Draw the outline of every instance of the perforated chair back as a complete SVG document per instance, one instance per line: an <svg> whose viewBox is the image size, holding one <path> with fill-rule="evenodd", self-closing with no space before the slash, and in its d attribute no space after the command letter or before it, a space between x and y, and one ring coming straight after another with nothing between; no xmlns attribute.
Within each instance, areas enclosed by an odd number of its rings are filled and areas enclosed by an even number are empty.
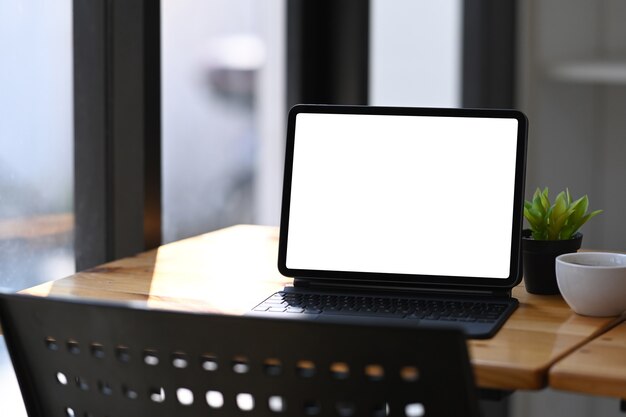
<svg viewBox="0 0 626 417"><path fill-rule="evenodd" d="M477 416L478 409L465 341L460 331L452 330L329 324L297 321L151 310L129 306L4 294L0 296L0 316L7 344L30 417L209 416L295 416L306 415L335 416Z"/></svg>

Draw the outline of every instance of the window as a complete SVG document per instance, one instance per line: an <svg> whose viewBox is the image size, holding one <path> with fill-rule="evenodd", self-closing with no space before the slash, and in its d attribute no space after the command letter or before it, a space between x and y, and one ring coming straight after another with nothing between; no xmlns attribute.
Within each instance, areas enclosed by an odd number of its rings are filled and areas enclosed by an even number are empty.
<svg viewBox="0 0 626 417"><path fill-rule="evenodd" d="M71 274L74 270L73 237L73 133L72 64L72 2L68 0L51 2L26 2L0 1L0 105L0 288L4 290L17 290Z"/></svg>
<svg viewBox="0 0 626 417"><path fill-rule="evenodd" d="M461 65L462 49L461 41L463 2L459 0L442 0L434 2L425 1L405 0L391 2L383 0L372 0L370 20L370 64L369 103L373 105L461 107Z"/></svg>
<svg viewBox="0 0 626 417"><path fill-rule="evenodd" d="M278 223L277 204L281 180L284 113L281 60L283 52L282 37L284 22L282 1L259 2L255 0L163 0L161 4L162 67L163 173L163 241L167 242L239 223Z"/></svg>

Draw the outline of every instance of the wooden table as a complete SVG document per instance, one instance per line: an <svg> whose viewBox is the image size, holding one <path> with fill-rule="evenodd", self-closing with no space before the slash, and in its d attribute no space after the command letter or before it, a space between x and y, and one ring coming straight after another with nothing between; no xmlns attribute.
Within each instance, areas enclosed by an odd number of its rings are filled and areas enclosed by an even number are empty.
<svg viewBox="0 0 626 417"><path fill-rule="evenodd" d="M626 322L622 322L607 332L577 350L555 365L549 372L549 380L550 386L556 389L571 391L588 394L621 398L626 400Z"/></svg>
<svg viewBox="0 0 626 417"><path fill-rule="evenodd" d="M91 269L57 281L28 289L27 293L39 295L59 295L84 298L143 301L154 307L237 314L243 314L267 296L291 283L291 279L281 276L277 269L278 230L272 227L256 226L236 226L162 246L157 249ZM573 313L560 296L536 296L528 294L522 285L514 289L514 295L520 302L519 308L493 339L469 341L470 353L479 387L509 390L520 389L541 389L547 385L548 370L555 363L603 332L615 320L608 318L587 318Z"/></svg>

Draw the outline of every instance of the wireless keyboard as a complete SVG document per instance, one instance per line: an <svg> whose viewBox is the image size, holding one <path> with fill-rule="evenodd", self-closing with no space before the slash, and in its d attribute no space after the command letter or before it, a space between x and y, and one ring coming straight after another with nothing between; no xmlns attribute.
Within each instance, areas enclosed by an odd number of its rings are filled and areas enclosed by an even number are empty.
<svg viewBox="0 0 626 417"><path fill-rule="evenodd" d="M371 322L371 319L382 319L381 323L415 325L449 326L462 327L469 337L480 338L492 336L517 306L517 299L475 299L435 297L428 296L420 297L408 297L318 293L306 292L302 293L280 291L270 296L251 310L257 315L278 316L288 318L294 318L333 321L358 321Z"/></svg>

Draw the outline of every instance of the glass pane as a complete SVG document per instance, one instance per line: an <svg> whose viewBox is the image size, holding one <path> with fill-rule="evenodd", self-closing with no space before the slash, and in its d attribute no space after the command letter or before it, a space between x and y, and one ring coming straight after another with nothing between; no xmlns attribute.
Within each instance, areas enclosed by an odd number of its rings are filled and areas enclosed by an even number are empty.
<svg viewBox="0 0 626 417"><path fill-rule="evenodd" d="M462 0L441 0L437 1L417 0L371 0L370 37L371 52L370 57L370 105L412 106L459 107L461 102L462 8Z"/></svg>
<svg viewBox="0 0 626 417"><path fill-rule="evenodd" d="M52 2L31 2L0 0L0 161L0 290L16 290L32 286L41 282L63 277L74 272L73 233L73 164L72 44L71 0L59 0Z"/></svg>
<svg viewBox="0 0 626 417"><path fill-rule="evenodd" d="M282 134L277 126L282 126L285 109L282 95L280 69L268 76L270 67L279 68L278 51L282 51L281 34L275 30L284 26L283 1L231 0L162 0L163 188L163 240L167 242L234 224L259 222L265 203L258 198L260 188L271 189L261 194L270 201L280 201L280 169L268 178L262 167L283 158L275 156L281 152ZM273 114L267 107L262 91L270 91ZM272 132L270 140L264 140L263 130ZM278 209L274 217L270 214L270 222L278 223ZM275 89L266 86L273 83Z"/></svg>

